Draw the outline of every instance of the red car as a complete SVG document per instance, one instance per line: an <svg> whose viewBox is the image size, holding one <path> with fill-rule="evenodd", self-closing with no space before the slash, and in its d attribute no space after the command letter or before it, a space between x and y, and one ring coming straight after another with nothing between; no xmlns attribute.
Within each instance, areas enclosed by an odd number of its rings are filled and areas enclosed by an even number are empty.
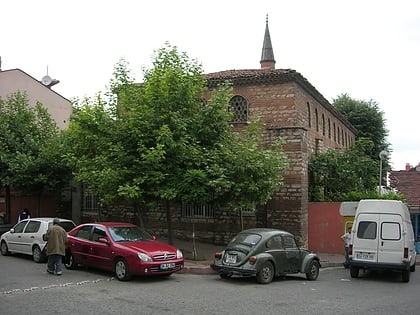
<svg viewBox="0 0 420 315"><path fill-rule="evenodd" d="M148 233L143 230L139 227L130 223L108 222L94 222L80 225L71 230L68 234L65 265L67 269L73 269L80 265L87 266L114 272L118 280L125 281L129 280L133 275L168 275L181 270L184 266L184 260L182 252L174 246L158 241Z"/></svg>

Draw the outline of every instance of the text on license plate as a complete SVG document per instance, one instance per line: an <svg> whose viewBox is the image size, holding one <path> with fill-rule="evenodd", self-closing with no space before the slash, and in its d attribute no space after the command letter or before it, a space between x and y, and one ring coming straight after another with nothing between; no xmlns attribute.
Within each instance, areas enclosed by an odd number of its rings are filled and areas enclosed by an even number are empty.
<svg viewBox="0 0 420 315"><path fill-rule="evenodd" d="M374 260L374 255L369 253L357 252L356 255L356 259L369 260Z"/></svg>
<svg viewBox="0 0 420 315"><path fill-rule="evenodd" d="M227 254L225 260L226 263L236 263L236 257L238 256L234 255Z"/></svg>
<svg viewBox="0 0 420 315"><path fill-rule="evenodd" d="M160 269L162 270L171 269L175 268L175 263L164 263L160 265Z"/></svg>

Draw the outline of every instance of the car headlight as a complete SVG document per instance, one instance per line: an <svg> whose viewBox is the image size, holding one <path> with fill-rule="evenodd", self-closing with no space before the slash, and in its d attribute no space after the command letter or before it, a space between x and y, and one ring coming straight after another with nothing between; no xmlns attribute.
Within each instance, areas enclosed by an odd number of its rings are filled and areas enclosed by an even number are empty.
<svg viewBox="0 0 420 315"><path fill-rule="evenodd" d="M143 261L147 262L151 262L152 260L152 258L148 255L144 253L140 252L138 252L138 257Z"/></svg>
<svg viewBox="0 0 420 315"><path fill-rule="evenodd" d="M177 259L183 258L183 254L181 250L177 249Z"/></svg>

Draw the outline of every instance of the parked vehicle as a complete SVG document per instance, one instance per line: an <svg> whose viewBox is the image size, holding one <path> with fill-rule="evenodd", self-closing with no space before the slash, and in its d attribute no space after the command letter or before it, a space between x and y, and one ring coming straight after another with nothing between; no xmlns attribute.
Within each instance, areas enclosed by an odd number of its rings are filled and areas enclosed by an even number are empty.
<svg viewBox="0 0 420 315"><path fill-rule="evenodd" d="M414 235L409 211L407 207L403 202L394 200L361 200L358 205L355 216L355 220L353 225L351 243L349 248L350 266L350 273L352 278L357 278L359 274L359 269L370 270L393 270L402 272L402 282L409 282L410 276L410 272L415 271L416 261L416 255Z"/></svg>
<svg viewBox="0 0 420 315"><path fill-rule="evenodd" d="M73 269L80 265L87 266L114 272L118 280L125 281L130 279L134 275L169 275L184 268L184 260L182 252L174 246L158 241L148 233L137 226L129 223L107 222L97 222L95 223L81 224L69 232L65 266L69 269Z"/></svg>
<svg viewBox="0 0 420 315"><path fill-rule="evenodd" d="M236 235L223 251L215 254L214 263L210 265L212 269L218 272L221 278L229 278L235 275L240 276L256 276L257 283L266 284L271 283L275 276L283 276L287 274L305 273L308 280L315 280L319 277L320 259L316 254L298 246L294 237L291 233L280 230L264 228L256 228L243 231Z"/></svg>
<svg viewBox="0 0 420 315"><path fill-rule="evenodd" d="M10 230L13 226L13 224L7 224L6 221L5 216L1 215L0 216L0 236L4 233Z"/></svg>
<svg viewBox="0 0 420 315"><path fill-rule="evenodd" d="M0 241L1 251L2 255L6 256L12 253L19 253L33 256L34 261L38 263L47 260L44 251L46 241L43 240L42 235L45 234L49 227L53 225L54 218L46 217L42 218L32 218L23 220L17 224L7 232L1 235ZM69 231L77 225L71 220L60 218L60 225L67 231Z"/></svg>

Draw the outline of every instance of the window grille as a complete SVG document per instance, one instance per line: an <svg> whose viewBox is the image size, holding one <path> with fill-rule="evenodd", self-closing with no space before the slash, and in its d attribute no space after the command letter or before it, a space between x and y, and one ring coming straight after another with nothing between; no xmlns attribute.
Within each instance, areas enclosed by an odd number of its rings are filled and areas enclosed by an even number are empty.
<svg viewBox="0 0 420 315"><path fill-rule="evenodd" d="M99 209L99 195L96 193L89 189L87 185L83 185L83 211L97 212Z"/></svg>
<svg viewBox="0 0 420 315"><path fill-rule="evenodd" d="M214 216L214 210L212 205L206 204L198 204L200 205L189 203L182 203L181 210L182 208L182 217L191 218L213 218Z"/></svg>
<svg viewBox="0 0 420 315"><path fill-rule="evenodd" d="M232 97L229 103L229 111L233 112L233 123L244 123L248 122L248 103L247 101L244 97L237 95L233 97Z"/></svg>

